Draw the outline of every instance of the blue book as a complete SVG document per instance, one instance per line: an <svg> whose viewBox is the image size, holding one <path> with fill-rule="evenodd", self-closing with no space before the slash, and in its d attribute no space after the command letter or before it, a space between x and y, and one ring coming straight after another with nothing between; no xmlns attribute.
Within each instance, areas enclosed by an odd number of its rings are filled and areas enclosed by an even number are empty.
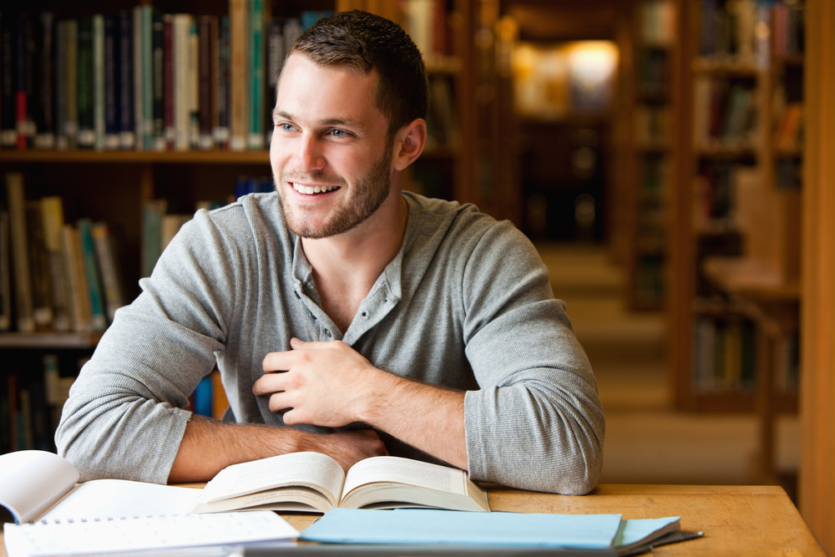
<svg viewBox="0 0 835 557"><path fill-rule="evenodd" d="M92 324L93 331L103 331L107 326L98 261L96 257L96 250L92 234L92 222L88 219L79 219L78 224L84 270L87 281L89 293Z"/></svg>
<svg viewBox="0 0 835 557"><path fill-rule="evenodd" d="M213 390L211 377L205 377L201 379L193 394L194 404L194 413L200 415L209 417L213 417Z"/></svg>

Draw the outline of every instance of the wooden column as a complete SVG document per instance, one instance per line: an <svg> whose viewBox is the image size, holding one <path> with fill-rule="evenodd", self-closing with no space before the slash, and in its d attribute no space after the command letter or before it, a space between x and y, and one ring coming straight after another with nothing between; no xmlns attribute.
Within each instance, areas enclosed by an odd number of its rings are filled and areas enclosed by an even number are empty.
<svg viewBox="0 0 835 557"><path fill-rule="evenodd" d="M801 424L801 461L799 483L799 504L802 515L827 552L835 555L835 37L832 32L835 27L835 0L809 0L806 5L807 45L805 79L806 137L804 160L803 202L802 295L804 302L802 311Z"/></svg>

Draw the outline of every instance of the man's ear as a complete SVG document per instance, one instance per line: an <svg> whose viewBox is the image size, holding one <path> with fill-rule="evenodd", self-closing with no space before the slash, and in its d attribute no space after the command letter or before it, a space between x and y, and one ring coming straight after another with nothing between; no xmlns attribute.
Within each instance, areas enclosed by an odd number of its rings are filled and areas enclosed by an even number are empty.
<svg viewBox="0 0 835 557"><path fill-rule="evenodd" d="M395 137L393 153L394 164L395 170L402 171L418 158L423 151L426 143L427 133L427 129L425 120L420 118L414 120L399 130Z"/></svg>

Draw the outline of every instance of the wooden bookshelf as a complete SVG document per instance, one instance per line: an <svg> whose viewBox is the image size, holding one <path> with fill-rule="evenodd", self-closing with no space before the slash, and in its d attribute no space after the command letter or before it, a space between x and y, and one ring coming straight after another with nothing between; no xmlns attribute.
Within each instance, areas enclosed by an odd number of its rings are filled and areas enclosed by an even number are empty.
<svg viewBox="0 0 835 557"><path fill-rule="evenodd" d="M235 194L235 181L239 176L271 177L269 150L151 150L37 149L0 149L0 173L21 172L25 178L27 199L34 200L49 196L62 197L66 224L83 217L116 225L121 231L125 281L130 302L139 292L138 281L142 274L140 265L143 243L143 206L149 200L166 199L169 213L193 214L196 202L206 200L225 203ZM450 126L455 127L454 141L435 141L411 168L412 176L423 174L437 189L406 188L432 196L479 204L482 209L507 219L514 203L505 203L506 189L487 199L476 183L476 160L496 151L500 128L489 128L489 123L496 121L497 105L476 105L474 92L481 85L476 76L482 57L495 55L495 50L476 52L473 37L477 29L494 25L481 0L455 0L436 4L448 10L445 16L448 27L446 52L424 52L430 83L441 79L448 85L451 107ZM10 372L25 384L37 380L42 371L40 357L45 354L59 353L63 371L78 372L73 366L95 349L102 333L66 332L22 333L13 331L0 333L0 353L13 358L15 365L0 376L0 383L6 391L6 377ZM403 9L407 3L370 0L305 0L291 4L275 0L267 2L266 15L295 18L303 10L342 10L361 9L387 17L408 28ZM60 3L54 0L39 0L30 12L30 18L42 10L54 10L60 18L128 10L148 2L120 2L113 6L99 2L89 5L79 2ZM228 14L229 0L208 3L163 1L154 4L164 14L183 11L221 16ZM478 79L498 80L494 74L481 72ZM474 140L489 131L489 142ZM511 182L501 187L516 187Z"/></svg>
<svg viewBox="0 0 835 557"><path fill-rule="evenodd" d="M780 57L773 43L758 42L752 37L750 58L735 52L715 52L708 57L701 30L703 2L686 0L682 8L680 61L675 82L678 110L675 154L678 165L672 203L670 278L671 381L678 409L711 412L756 412L760 425L758 465L761 482L779 482L774 469L774 422L777 414L798 412L798 396L795 364L786 361L787 346L797 346L799 316L801 304L800 263L801 189L781 186L777 173L782 158L797 163L803 157L800 145L781 149L776 135L781 115L774 113L777 93L791 89L790 101L802 102L802 91L792 77L802 70L802 56ZM713 323L717 331L741 318L755 325L754 387L742 391L730 385L725 389L701 390L696 385L700 359L715 357L702 352L711 345ZM751 111L752 127L747 130L723 121L724 126L707 125L698 118L716 118L715 99L725 99L725 116L735 109ZM737 94L736 106L728 100ZM731 129L746 133L729 135ZM758 20L769 25L774 19Z"/></svg>
<svg viewBox="0 0 835 557"><path fill-rule="evenodd" d="M622 56L625 74L622 86L624 97L621 103L625 128L621 133L626 159L623 163L623 176L619 179L623 184L623 207L621 211L624 223L621 260L625 270L625 300L632 311L657 311L664 308L666 296L666 276L668 241L668 201L673 175L672 139L675 132L672 78L679 38L669 25L675 21L679 6L677 0L635 2L631 12L631 40Z"/></svg>

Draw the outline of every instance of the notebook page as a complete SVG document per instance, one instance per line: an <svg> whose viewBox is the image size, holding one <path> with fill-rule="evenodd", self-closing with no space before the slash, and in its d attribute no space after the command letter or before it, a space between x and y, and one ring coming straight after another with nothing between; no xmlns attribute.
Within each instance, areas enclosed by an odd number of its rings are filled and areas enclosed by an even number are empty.
<svg viewBox="0 0 835 557"><path fill-rule="evenodd" d="M278 515L268 511L209 515L161 516L153 517L42 524L5 525L4 536L9 557L23 556L34 557L64 556L147 551L180 548L221 546L261 542L271 542L294 539L299 533Z"/></svg>
<svg viewBox="0 0 835 557"><path fill-rule="evenodd" d="M42 516L39 521L49 522L88 519L123 518L141 516L188 514L202 490L122 480L94 480L80 484L63 499Z"/></svg>
<svg viewBox="0 0 835 557"><path fill-rule="evenodd" d="M53 453L32 450L21 451L0 455L0 504L8 509L13 515L16 522L28 522L34 520L70 490L79 478L79 474L70 463Z"/></svg>

